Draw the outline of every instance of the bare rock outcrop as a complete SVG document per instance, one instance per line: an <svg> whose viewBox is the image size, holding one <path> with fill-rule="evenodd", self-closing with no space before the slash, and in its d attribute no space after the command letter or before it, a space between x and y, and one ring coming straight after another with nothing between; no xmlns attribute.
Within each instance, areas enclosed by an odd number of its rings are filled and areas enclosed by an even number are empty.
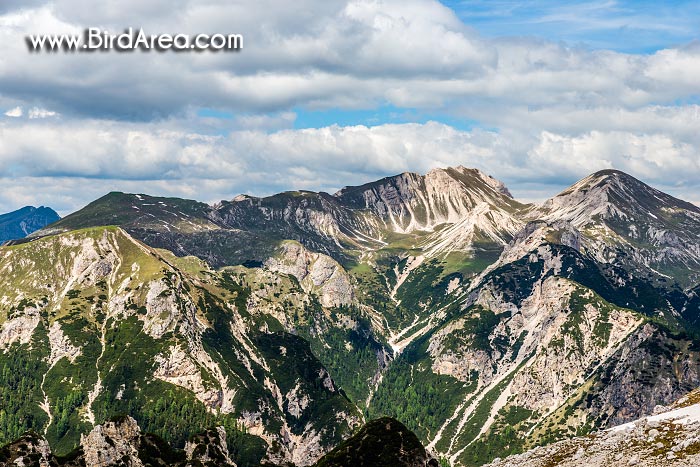
<svg viewBox="0 0 700 467"><path fill-rule="evenodd" d="M306 292L316 292L323 307L336 307L342 305L348 305L354 302L355 298L353 285L349 275L338 262L326 255L311 252L299 243L291 241L285 241L280 246L276 255L268 259L265 263L265 267L273 271L291 275L295 277Z"/></svg>
<svg viewBox="0 0 700 467"><path fill-rule="evenodd" d="M97 426L86 436L81 436L80 444L83 450L86 465L97 467L106 467L119 464L131 467L140 467L145 464L139 459L138 450L140 443L141 432L138 425L132 417L122 417Z"/></svg>

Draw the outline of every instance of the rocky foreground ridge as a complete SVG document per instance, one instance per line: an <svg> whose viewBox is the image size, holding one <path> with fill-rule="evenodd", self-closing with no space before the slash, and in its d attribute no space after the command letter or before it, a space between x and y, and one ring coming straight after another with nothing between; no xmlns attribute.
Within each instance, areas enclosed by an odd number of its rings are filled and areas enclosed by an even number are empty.
<svg viewBox="0 0 700 467"><path fill-rule="evenodd" d="M586 436L562 441L503 459L495 459L488 467L548 467L552 466L571 467L625 467L629 466L650 467L684 467L700 465L700 392L695 391L679 401L676 408L660 408L655 415Z"/></svg>
<svg viewBox="0 0 700 467"><path fill-rule="evenodd" d="M226 430L222 427L207 431L191 438L182 450L173 449L160 437L150 434L143 434L133 418L126 416L116 418L94 427L90 433L81 437L79 448L64 456L58 457L53 454L46 439L35 433L27 433L16 441L0 449L0 466L41 467L76 467L81 466L104 467L120 466L137 467L153 466L184 467L236 467L235 463L230 459L226 441Z"/></svg>
<svg viewBox="0 0 700 467"><path fill-rule="evenodd" d="M90 433L81 438L79 447L68 455L60 457L55 456L45 438L35 433L27 433L16 441L0 449L0 466L7 467L118 467L236 467L229 454L226 437L226 430L221 426L191 437L183 449L174 449L161 438L155 435L142 433L136 421L132 417L124 416L113 419L95 427ZM438 467L438 462L430 456L415 435L401 423L388 417L371 421L356 433L318 461L313 467ZM276 467L270 463L264 463L269 467Z"/></svg>

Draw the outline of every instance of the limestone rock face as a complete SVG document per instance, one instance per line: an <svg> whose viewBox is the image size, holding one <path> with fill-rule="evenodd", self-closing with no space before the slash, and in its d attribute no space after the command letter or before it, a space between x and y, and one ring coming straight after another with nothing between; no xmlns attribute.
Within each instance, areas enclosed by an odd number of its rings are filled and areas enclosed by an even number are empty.
<svg viewBox="0 0 700 467"><path fill-rule="evenodd" d="M66 336L58 322L54 322L50 327L48 335L51 351L48 364L52 366L62 358L66 358L73 363L81 353L81 349L73 345L68 337Z"/></svg>
<svg viewBox="0 0 700 467"><path fill-rule="evenodd" d="M155 377L164 381L187 389L193 392L195 396L209 408L230 411L231 409L230 396L228 400L224 400L225 392L218 388L208 387L203 380L201 368L180 346L174 346L170 350L166 358L160 355L156 356L156 364L158 365L154 373Z"/></svg>
<svg viewBox="0 0 700 467"><path fill-rule="evenodd" d="M420 230L432 230L440 224L451 224L459 222L477 206L484 203L499 208L504 208L511 203L516 204L503 183L480 171L459 166L452 168L432 170L425 175L406 173L357 187L347 187L333 195L346 205L369 210L381 218L393 231L404 233Z"/></svg>
<svg viewBox="0 0 700 467"><path fill-rule="evenodd" d="M352 304L355 299L353 285L349 275L338 262L326 255L311 252L298 242L287 241L282 243L276 255L268 259L265 263L265 267L273 271L293 275L299 282L306 292L316 292L323 307L334 307Z"/></svg>
<svg viewBox="0 0 700 467"><path fill-rule="evenodd" d="M139 458L138 451L140 444L141 432L135 420L130 417L124 417L113 421L108 421L101 425L97 425L87 436L83 435L80 443L84 453L86 465L98 467L106 467L120 464L132 467L140 467L144 465Z"/></svg>
<svg viewBox="0 0 700 467"><path fill-rule="evenodd" d="M15 313L13 316L0 326L0 350L5 350L15 343L26 344L30 341L34 331L40 321L39 311L35 307L30 307Z"/></svg>
<svg viewBox="0 0 700 467"><path fill-rule="evenodd" d="M16 467L52 467L56 464L48 443L43 437L30 431L12 443L4 447L0 451L0 465Z"/></svg>

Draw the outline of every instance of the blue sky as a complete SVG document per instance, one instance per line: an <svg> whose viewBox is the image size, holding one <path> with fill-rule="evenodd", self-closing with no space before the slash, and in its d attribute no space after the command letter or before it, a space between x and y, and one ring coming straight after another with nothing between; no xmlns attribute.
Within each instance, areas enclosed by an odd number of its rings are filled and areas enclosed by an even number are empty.
<svg viewBox="0 0 700 467"><path fill-rule="evenodd" d="M450 165L474 166L504 181L518 199L540 201L596 170L615 167L686 200L700 201L700 2L603 1L398 0L102 0L100 8L84 8L84 0L4 0L0 12L0 213L29 204L53 206L64 215L111 190L186 197L213 202L243 193L262 195L293 189L332 191L405 171L422 172ZM241 33L245 44L241 53L101 53L97 54L29 53L24 38L31 33L79 33L92 25L115 32L131 26L143 27L146 33Z"/></svg>
<svg viewBox="0 0 700 467"><path fill-rule="evenodd" d="M624 1L555 1L551 0L531 1L489 0L442 0L444 4L453 9L464 22L486 36L492 37L509 36L529 36L564 42L589 48L606 49L632 53L648 53L696 40L700 18L700 1L656 1L646 0Z"/></svg>

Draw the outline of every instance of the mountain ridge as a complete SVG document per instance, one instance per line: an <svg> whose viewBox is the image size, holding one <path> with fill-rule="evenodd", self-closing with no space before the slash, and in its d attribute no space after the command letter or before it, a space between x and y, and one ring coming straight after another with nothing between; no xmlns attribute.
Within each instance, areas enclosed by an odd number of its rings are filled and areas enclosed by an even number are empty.
<svg viewBox="0 0 700 467"><path fill-rule="evenodd" d="M34 413L30 426L45 430L50 443L64 450L116 410L128 413L148 430L158 419L162 436L180 443L182 434L224 423L232 438L228 448L239 467L261 461L310 465L351 436L364 420L389 416L403 424L437 457L456 466L477 466L501 456L639 418L700 386L700 295L696 264L696 210L618 170L593 173L540 205L518 203L501 183L473 168L434 169L425 175L406 173L331 193L292 190L263 198L240 196L211 205L191 200L112 192L32 236L28 242L0 248L0 368L12 373L30 364L24 384L32 387L37 404L21 402L16 411ZM193 412L179 431L141 406L157 387ZM72 396L35 377L41 373L73 378ZM142 352L140 363L129 367L102 342L115 342L121 352ZM74 404L77 417L62 417L64 404ZM620 220L634 219L635 230ZM93 366L82 367L89 354Z"/></svg>

